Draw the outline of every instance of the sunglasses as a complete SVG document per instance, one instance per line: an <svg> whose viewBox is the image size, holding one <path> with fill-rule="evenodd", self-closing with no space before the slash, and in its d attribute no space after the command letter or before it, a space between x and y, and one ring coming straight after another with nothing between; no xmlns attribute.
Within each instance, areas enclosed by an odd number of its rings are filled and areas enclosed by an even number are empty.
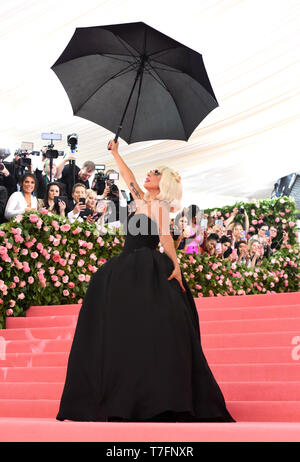
<svg viewBox="0 0 300 462"><path fill-rule="evenodd" d="M154 173L155 176L157 176L161 175L161 172L157 169L153 170L150 170L149 173Z"/></svg>

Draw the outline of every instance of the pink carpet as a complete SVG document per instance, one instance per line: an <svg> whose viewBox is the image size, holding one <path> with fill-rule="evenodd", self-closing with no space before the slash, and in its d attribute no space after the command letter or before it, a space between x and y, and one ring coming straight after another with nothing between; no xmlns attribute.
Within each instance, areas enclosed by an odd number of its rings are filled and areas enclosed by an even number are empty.
<svg viewBox="0 0 300 462"><path fill-rule="evenodd" d="M196 300L200 323L203 350L225 397L229 411L238 422L233 424L201 423L119 423L59 422L55 420L65 376L68 358L80 305L30 307L25 318L7 318L7 329L0 331L0 441L162 441L300 441L300 293L281 294L228 297L215 297Z"/></svg>

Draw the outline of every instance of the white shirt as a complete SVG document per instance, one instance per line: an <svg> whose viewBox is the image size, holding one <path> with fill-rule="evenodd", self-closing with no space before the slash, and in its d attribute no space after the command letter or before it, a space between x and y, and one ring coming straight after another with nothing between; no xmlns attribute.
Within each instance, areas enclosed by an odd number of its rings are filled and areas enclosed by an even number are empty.
<svg viewBox="0 0 300 462"><path fill-rule="evenodd" d="M7 220L9 220L14 217L18 215L21 215L25 213L25 209L29 207L22 192L18 191L12 194L9 198L7 203L4 215ZM31 196L31 208L36 208L37 210L37 198L33 196Z"/></svg>

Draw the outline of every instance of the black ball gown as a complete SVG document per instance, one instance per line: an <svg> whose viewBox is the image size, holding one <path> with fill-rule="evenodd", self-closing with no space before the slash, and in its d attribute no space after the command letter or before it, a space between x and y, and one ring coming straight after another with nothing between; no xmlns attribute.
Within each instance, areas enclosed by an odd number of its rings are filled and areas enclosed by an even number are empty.
<svg viewBox="0 0 300 462"><path fill-rule="evenodd" d="M201 347L199 321L194 299L182 274L183 284L187 292L183 293L177 279L167 280L173 270L173 263L167 255L157 250L159 240L156 223L146 215L139 213L134 219L145 220L150 232L146 235L133 235L127 232L123 250L105 263L92 277L80 311L69 357L66 379L56 420L91 421L116 421L235 422L227 410L222 393L207 363Z"/></svg>

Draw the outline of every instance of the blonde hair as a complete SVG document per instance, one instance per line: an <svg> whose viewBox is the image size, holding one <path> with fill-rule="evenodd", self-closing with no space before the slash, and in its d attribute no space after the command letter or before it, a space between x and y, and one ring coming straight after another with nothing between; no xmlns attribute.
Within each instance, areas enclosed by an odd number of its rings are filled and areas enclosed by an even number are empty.
<svg viewBox="0 0 300 462"><path fill-rule="evenodd" d="M156 198L156 199L167 202L171 208L175 212L179 211L181 208L182 191L181 178L177 172L170 168L165 166L163 166L156 169L161 173L161 178L159 183L159 187L160 191ZM150 200L150 193L147 191L144 196L144 200Z"/></svg>
<svg viewBox="0 0 300 462"><path fill-rule="evenodd" d="M87 189L86 192L86 200L87 202L89 197L93 192L96 196L97 198L97 192L95 190L91 189ZM93 211L95 212L96 210L96 206L95 206Z"/></svg>

